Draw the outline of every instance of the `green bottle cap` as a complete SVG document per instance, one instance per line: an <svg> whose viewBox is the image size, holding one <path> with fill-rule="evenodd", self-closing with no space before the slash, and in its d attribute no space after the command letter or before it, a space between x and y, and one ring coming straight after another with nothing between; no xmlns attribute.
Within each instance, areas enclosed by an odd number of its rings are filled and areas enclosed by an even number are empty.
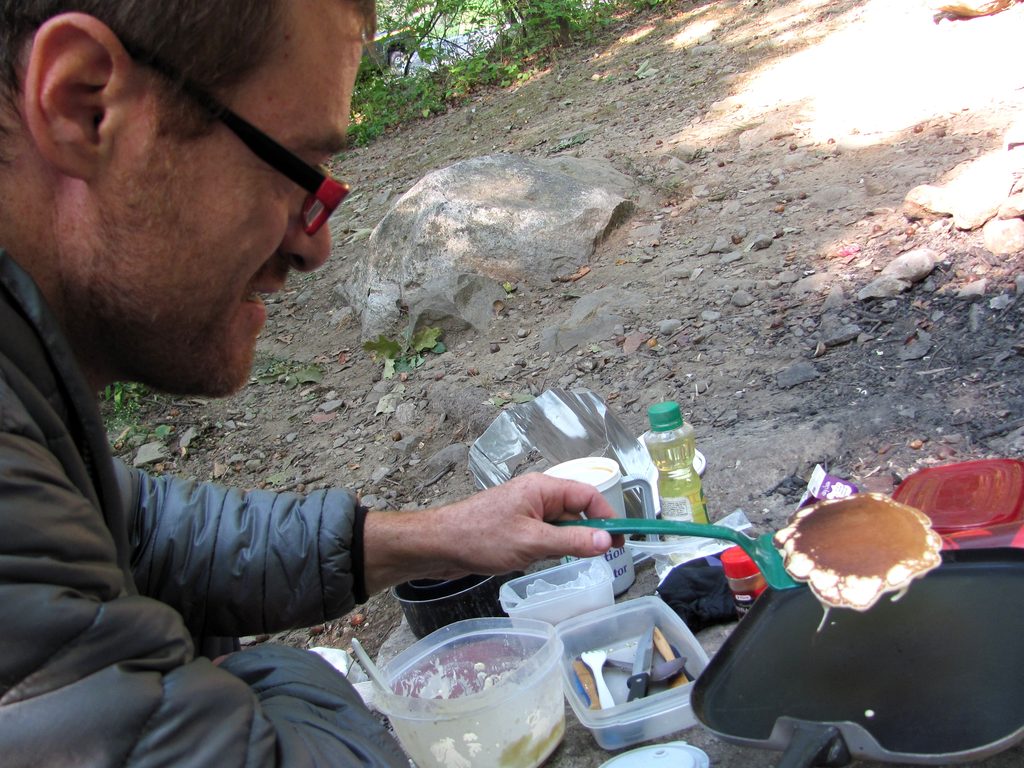
<svg viewBox="0 0 1024 768"><path fill-rule="evenodd" d="M665 431L677 428L683 426L683 419L678 404L673 401L665 401L650 405L648 408L648 418L652 431L658 432Z"/></svg>

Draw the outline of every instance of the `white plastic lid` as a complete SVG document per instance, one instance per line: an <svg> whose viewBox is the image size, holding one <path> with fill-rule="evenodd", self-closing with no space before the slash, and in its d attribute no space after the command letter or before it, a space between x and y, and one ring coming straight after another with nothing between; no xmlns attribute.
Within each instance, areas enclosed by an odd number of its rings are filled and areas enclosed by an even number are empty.
<svg viewBox="0 0 1024 768"><path fill-rule="evenodd" d="M600 768L648 768L652 766L664 766L674 768L708 768L710 762L707 753L682 741L676 741L663 744L652 745L632 750L616 756L601 764Z"/></svg>

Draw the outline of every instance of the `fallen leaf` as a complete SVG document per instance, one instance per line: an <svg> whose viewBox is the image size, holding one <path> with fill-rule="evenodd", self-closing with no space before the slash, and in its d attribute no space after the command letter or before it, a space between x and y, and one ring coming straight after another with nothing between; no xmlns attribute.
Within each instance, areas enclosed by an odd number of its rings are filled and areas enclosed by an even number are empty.
<svg viewBox="0 0 1024 768"><path fill-rule="evenodd" d="M625 338L623 342L623 352L626 354L632 354L636 352L644 342L646 339L646 335L639 333L630 333Z"/></svg>
<svg viewBox="0 0 1024 768"><path fill-rule="evenodd" d="M270 475L266 478L266 482L275 486L282 485L287 481L289 475L285 472L278 472Z"/></svg>

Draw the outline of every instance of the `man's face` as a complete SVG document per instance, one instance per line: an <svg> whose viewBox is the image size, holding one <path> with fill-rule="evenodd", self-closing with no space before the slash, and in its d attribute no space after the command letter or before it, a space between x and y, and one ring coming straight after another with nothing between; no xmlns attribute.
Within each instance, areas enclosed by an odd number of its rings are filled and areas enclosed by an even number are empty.
<svg viewBox="0 0 1024 768"><path fill-rule="evenodd" d="M306 192L258 158L230 131L218 123L209 135L188 141L160 135L157 104L154 100L154 119L124 138L130 148L119 170L95 190L95 203L85 212L71 209L58 224L64 235L63 242L76 258L64 259L62 282L65 326L91 381L139 380L171 392L220 395L236 390L248 379L256 338L267 317L261 296L282 289L289 269L312 270L324 264L331 248L327 225L311 236L304 233L299 214ZM360 59L360 21L350 4L333 0L307 0L284 4L290 17L279 31L276 54L233 93L221 97L228 107L312 165L323 163L339 150L348 118L351 92Z"/></svg>

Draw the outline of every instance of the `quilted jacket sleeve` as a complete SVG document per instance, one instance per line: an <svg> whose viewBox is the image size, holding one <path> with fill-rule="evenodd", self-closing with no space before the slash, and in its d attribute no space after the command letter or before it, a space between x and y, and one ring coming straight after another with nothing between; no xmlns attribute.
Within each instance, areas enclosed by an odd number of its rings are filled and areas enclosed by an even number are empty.
<svg viewBox="0 0 1024 768"><path fill-rule="evenodd" d="M114 540L99 510L71 482L47 445L61 436L45 435L28 419L0 379L0 762L7 768L82 766L129 768L233 766L268 767L407 766L397 744L359 702L350 685L318 656L301 650L268 646L231 655L220 668L203 659L193 660L191 640L178 612L157 600L135 594L117 563ZM297 513L298 500L283 517L297 514L309 527L305 542L322 541L324 521ZM268 571L289 580L288 591L305 592L307 574L280 567ZM236 521L250 542L238 551L255 552L259 536L274 536L265 530L258 534ZM343 577L335 604L344 605L349 589ZM225 563L224 570L240 577L251 564L243 567ZM294 605L294 616L327 609ZM206 573L215 589L226 589L212 572ZM344 555L338 553L335 566L344 574ZM188 557L171 561L190 571ZM275 523L282 536L291 523ZM273 561L273 546L262 552ZM202 540L208 528L193 531ZM170 568L163 559L154 568Z"/></svg>
<svg viewBox="0 0 1024 768"><path fill-rule="evenodd" d="M156 477L117 463L129 505L133 548L132 569L139 592L169 604L181 613L193 635L248 635L316 624L339 616L354 606L357 597L363 601L361 565L353 561L354 540L359 536L356 500L344 490L317 491L307 495L258 491L245 492L212 483L197 482L171 476Z"/></svg>

